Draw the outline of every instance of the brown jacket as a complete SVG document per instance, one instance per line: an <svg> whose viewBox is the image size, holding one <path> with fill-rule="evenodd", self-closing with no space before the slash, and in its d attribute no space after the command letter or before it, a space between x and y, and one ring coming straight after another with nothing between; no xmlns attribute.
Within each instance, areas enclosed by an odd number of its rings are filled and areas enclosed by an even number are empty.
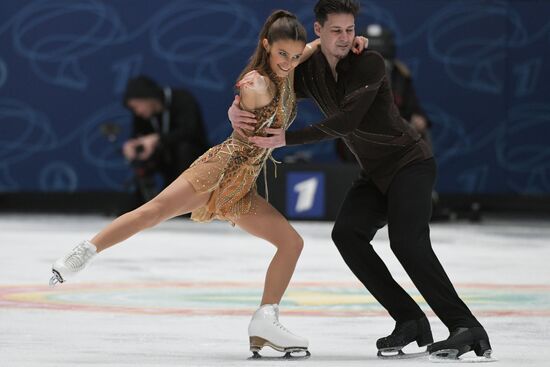
<svg viewBox="0 0 550 367"><path fill-rule="evenodd" d="M309 97L314 99L327 118L321 122L298 130L286 132L286 145L312 143L327 139L342 138L356 157L366 177L370 178L382 192L386 192L395 174L406 165L432 157L432 153L428 145L421 140L420 136L400 115L393 98L386 74L384 61L381 55L372 51L366 51L357 56L351 52L337 64L338 81L334 80L327 60L319 50L312 57L297 68L295 74L295 90L299 98Z"/></svg>

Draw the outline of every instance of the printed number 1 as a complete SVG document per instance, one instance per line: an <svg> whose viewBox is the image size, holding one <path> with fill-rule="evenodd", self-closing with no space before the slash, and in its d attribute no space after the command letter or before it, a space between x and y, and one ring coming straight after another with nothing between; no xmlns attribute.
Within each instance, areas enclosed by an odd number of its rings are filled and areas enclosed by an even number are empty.
<svg viewBox="0 0 550 367"><path fill-rule="evenodd" d="M313 207L315 195L318 185L318 178L311 178L295 185L294 191L298 193L298 197L295 209L297 213L302 212L310 210Z"/></svg>

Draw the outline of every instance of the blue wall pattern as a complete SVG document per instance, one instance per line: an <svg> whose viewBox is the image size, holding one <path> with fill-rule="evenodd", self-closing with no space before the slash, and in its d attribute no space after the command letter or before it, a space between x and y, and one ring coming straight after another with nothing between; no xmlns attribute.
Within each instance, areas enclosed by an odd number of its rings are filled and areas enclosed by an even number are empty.
<svg viewBox="0 0 550 367"><path fill-rule="evenodd" d="M312 29L314 0L208 0L147 1L143 0L62 0L40 1L3 0L0 4L0 191L103 191L122 190L130 172L119 151L123 138L129 134L130 114L122 107L121 98L128 77L141 73L150 75L163 84L188 88L198 97L206 121L211 145L222 141L231 131L225 113L232 100L234 82L256 44L256 36L266 16L275 8L286 8L296 13L308 29ZM439 166L438 190L443 193L550 194L550 0L363 0L361 13L357 20L358 31L373 21L388 26L396 32L399 57L409 65L414 75L418 94L433 123L432 133ZM318 161L336 162L333 141L321 144L281 149L277 154L278 159L292 154ZM297 128L316 121L321 117L312 103L300 104ZM110 143L98 129L104 122L118 122L124 132L115 143Z"/></svg>

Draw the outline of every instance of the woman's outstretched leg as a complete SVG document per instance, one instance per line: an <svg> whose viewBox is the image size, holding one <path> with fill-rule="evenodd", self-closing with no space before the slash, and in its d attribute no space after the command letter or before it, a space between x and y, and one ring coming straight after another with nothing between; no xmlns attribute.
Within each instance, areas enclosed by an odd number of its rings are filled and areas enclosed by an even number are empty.
<svg viewBox="0 0 550 367"><path fill-rule="evenodd" d="M117 218L96 235L91 241L84 241L54 263L52 269L53 275L50 281L50 285L64 282L67 278L83 270L95 255L105 249L118 243L143 230L154 226L170 218L190 212L206 204L210 193L197 193L192 186L184 177L182 175L150 201L136 209Z"/></svg>
<svg viewBox="0 0 550 367"><path fill-rule="evenodd" d="M309 355L308 348L308 340L294 334L279 323L279 303L287 287L294 272L295 267L303 247L303 240L286 219L275 209L262 198L255 197L255 210L234 221L238 226L257 237L267 240L277 248L276 252L268 268L265 279L264 290L260 308L255 312L249 325L250 350L256 353L267 345L282 352L301 351Z"/></svg>
<svg viewBox="0 0 550 367"><path fill-rule="evenodd" d="M208 200L210 193L197 193L189 182L182 176L180 176L153 199L134 210L124 214L113 221L96 235L91 241L96 247L98 253L120 242L145 229L153 227L162 222L174 217L188 213L204 205Z"/></svg>

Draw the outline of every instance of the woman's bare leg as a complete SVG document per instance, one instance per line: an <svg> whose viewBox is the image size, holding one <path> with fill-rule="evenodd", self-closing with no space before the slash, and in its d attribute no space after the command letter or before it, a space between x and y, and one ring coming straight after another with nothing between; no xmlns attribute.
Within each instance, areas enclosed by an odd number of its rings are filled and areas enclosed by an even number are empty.
<svg viewBox="0 0 550 367"><path fill-rule="evenodd" d="M235 224L251 234L268 241L278 248L268 268L265 280L264 290L261 305L268 304L279 304L283 295L286 290L294 271L298 259L303 247L303 240L282 214L281 214L261 197L257 197L255 201L256 206L256 210L235 220Z"/></svg>
<svg viewBox="0 0 550 367"><path fill-rule="evenodd" d="M124 214L116 219L96 235L91 241L97 248L97 253L122 241L143 230L154 226L166 220L176 216L188 213L206 204L211 193L197 193L192 186L181 174L180 176L153 199L134 210Z"/></svg>

